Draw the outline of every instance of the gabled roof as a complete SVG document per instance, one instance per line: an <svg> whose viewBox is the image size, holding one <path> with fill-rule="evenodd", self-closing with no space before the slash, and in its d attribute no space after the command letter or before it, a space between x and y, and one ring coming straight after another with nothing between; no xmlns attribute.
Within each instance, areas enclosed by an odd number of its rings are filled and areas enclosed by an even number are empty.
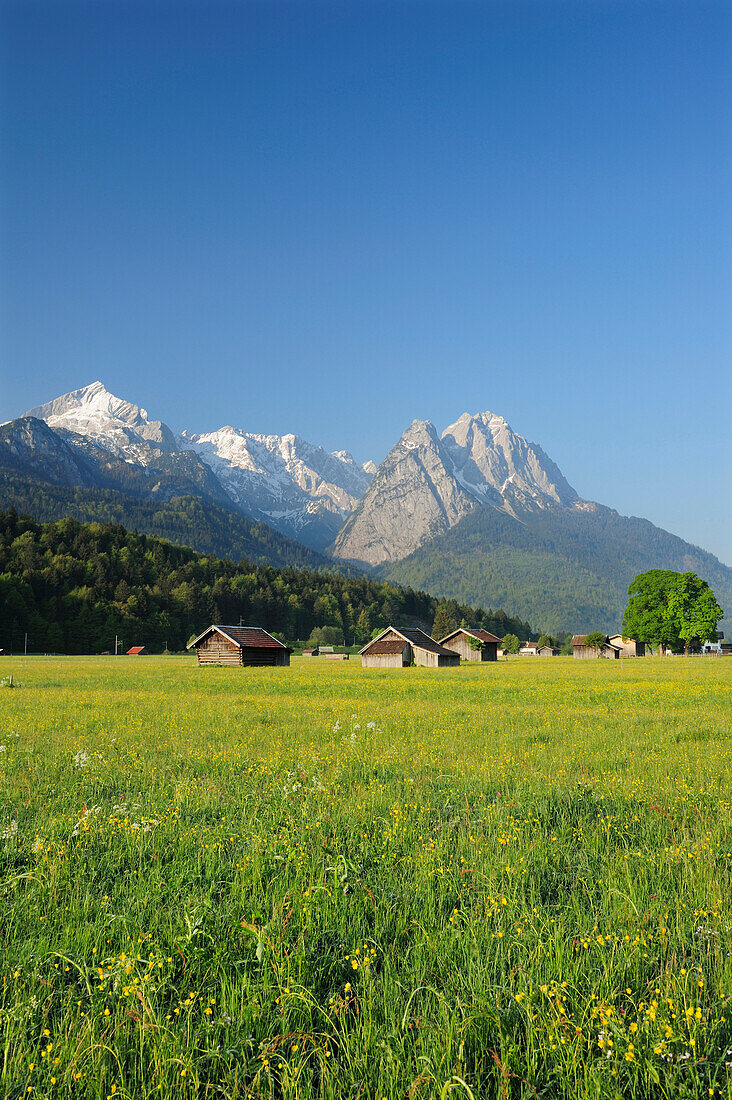
<svg viewBox="0 0 732 1100"><path fill-rule="evenodd" d="M394 633L414 647L443 656L455 657L454 651L445 648L419 628L405 628L401 629L390 626L359 651L361 655L370 653L383 652L372 649L375 644L381 642L384 637L387 633Z"/></svg>
<svg viewBox="0 0 732 1100"><path fill-rule="evenodd" d="M501 644L501 639L489 632L481 628L474 628L460 627L441 639L439 644L444 645L444 643L461 633L472 637L483 642Z"/></svg>
<svg viewBox="0 0 732 1100"><path fill-rule="evenodd" d="M289 648L262 628L258 627L243 627L214 624L210 626L189 644L188 648L194 648L214 631L219 633L241 649L246 648L281 648L291 652Z"/></svg>
<svg viewBox="0 0 732 1100"><path fill-rule="evenodd" d="M572 646L582 646L586 644L585 641L587 635L574 635L572 638ZM603 644L615 649L619 649L623 647L615 646L606 635L605 640Z"/></svg>
<svg viewBox="0 0 732 1100"><path fill-rule="evenodd" d="M394 655L402 653L407 643L404 640L376 639L366 647L368 650L368 655Z"/></svg>

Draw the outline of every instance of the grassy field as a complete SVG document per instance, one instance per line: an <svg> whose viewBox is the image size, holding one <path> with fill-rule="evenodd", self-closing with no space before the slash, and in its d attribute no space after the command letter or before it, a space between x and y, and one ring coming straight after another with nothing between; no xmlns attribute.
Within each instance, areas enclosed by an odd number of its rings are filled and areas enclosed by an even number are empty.
<svg viewBox="0 0 732 1100"><path fill-rule="evenodd" d="M18 686L0 688L0 1035L0 1095L5 1097L370 1098L705 1097L727 1095L732 1072L732 661L709 659L582 662L526 659L454 670L361 670L359 662L295 661L291 670L198 669L191 658L13 658L0 667Z"/></svg>

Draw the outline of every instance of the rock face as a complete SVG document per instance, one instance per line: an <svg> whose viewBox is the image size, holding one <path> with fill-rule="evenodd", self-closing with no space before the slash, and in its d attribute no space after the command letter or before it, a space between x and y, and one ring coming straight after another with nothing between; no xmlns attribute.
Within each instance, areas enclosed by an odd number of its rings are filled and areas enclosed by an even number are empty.
<svg viewBox="0 0 732 1100"><path fill-rule="evenodd" d="M580 503L577 494L541 448L513 432L504 419L488 412L475 415L465 413L439 436L431 422L415 420L379 468L364 499L335 539L332 550L335 557L374 565L401 560L427 542L449 530L475 508L488 505L519 518L522 513L554 507L571 508Z"/></svg>
<svg viewBox="0 0 732 1100"><path fill-rule="evenodd" d="M180 445L192 448L214 472L232 499L248 514L258 513L279 530L316 548L321 548L328 544L366 491L372 476L357 464L348 451L329 453L295 435L256 435L228 426L215 432L199 435L183 432Z"/></svg>
<svg viewBox="0 0 732 1100"><path fill-rule="evenodd" d="M475 502L454 476L450 454L429 421L415 420L393 448L379 468L362 502L340 532L333 545L333 556L372 565L400 560L425 542L447 531L475 506Z"/></svg>
<svg viewBox="0 0 732 1100"><path fill-rule="evenodd" d="M578 494L568 483L558 468L539 446L514 433L504 418L487 412L475 415L465 414L442 432L442 440L451 461L454 476L469 494L482 501L493 504L516 516L519 512L557 505L571 508L579 499Z"/></svg>

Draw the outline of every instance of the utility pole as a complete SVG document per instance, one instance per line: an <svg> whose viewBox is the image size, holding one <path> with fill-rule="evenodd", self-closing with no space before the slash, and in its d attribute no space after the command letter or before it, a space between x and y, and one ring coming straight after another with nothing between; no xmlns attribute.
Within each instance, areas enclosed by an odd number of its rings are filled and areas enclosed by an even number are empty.
<svg viewBox="0 0 732 1100"><path fill-rule="evenodd" d="M28 636L28 634L26 631L25 633L25 634L24 656L27 656Z"/></svg>

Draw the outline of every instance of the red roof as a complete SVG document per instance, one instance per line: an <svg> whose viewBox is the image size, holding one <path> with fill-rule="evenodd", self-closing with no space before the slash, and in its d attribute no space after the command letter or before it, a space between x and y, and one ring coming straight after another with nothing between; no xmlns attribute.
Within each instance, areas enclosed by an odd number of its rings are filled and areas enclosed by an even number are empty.
<svg viewBox="0 0 732 1100"><path fill-rule="evenodd" d="M222 625L212 625L194 640L189 648L194 647L204 640L213 630L219 633L241 648L281 648L291 652L289 648L262 628L256 627L245 627Z"/></svg>
<svg viewBox="0 0 732 1100"><path fill-rule="evenodd" d="M127 650L127 655L139 655L144 652L145 646L134 646Z"/></svg>

